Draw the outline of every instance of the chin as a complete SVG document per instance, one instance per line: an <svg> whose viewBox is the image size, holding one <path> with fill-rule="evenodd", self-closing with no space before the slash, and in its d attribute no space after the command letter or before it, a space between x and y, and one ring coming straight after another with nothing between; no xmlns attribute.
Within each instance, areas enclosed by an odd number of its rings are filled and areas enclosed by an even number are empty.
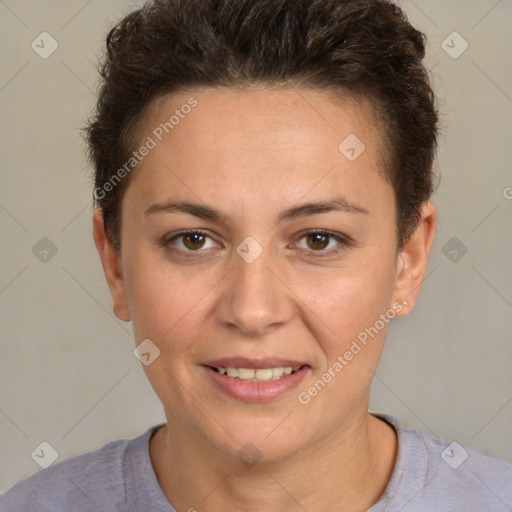
<svg viewBox="0 0 512 512"><path fill-rule="evenodd" d="M278 420L273 418L256 421L248 425L246 420L241 424L236 425L232 423L226 430L216 431L216 435L210 436L209 443L218 451L229 458L238 460L249 467L257 463L273 463L281 461L293 456L309 441L310 437L303 427L286 425L285 415Z"/></svg>

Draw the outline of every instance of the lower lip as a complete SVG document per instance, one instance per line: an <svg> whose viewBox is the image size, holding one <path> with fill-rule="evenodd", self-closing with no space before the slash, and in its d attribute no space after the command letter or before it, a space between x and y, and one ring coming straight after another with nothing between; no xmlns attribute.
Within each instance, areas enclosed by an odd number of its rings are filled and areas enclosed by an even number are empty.
<svg viewBox="0 0 512 512"><path fill-rule="evenodd" d="M204 366L207 373L220 390L233 398L248 402L257 403L273 401L283 396L298 386L309 370L309 367L305 366L293 373L282 377L278 379L266 382L253 382L229 377L226 375L221 375L210 367Z"/></svg>

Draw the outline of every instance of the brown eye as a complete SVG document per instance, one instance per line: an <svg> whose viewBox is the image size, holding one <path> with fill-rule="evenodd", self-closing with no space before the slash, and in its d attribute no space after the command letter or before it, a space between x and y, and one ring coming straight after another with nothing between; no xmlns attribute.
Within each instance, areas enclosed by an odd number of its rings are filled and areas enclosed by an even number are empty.
<svg viewBox="0 0 512 512"><path fill-rule="evenodd" d="M162 240L162 246L170 248L176 248L181 251L190 253L194 252L201 253L208 249L215 247L215 243L211 237L211 236L206 233L199 231L183 231L170 237L164 237Z"/></svg>
<svg viewBox="0 0 512 512"><path fill-rule="evenodd" d="M311 233L306 236L308 245L311 249L316 250L323 250L329 245L329 241L330 237L328 234L318 233Z"/></svg>
<svg viewBox="0 0 512 512"><path fill-rule="evenodd" d="M317 257L334 255L349 247L347 239L340 235L328 231L314 230L303 234L298 245L301 249L305 250L311 254L315 252Z"/></svg>
<svg viewBox="0 0 512 512"><path fill-rule="evenodd" d="M191 233L182 235L183 243L188 249L193 250L201 249L205 243L206 237L200 233Z"/></svg>

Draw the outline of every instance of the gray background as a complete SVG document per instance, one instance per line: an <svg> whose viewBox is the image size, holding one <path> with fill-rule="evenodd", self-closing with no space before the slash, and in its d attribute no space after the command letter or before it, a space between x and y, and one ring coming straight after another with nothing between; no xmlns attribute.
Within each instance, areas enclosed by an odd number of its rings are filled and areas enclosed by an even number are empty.
<svg viewBox="0 0 512 512"><path fill-rule="evenodd" d="M44 440L55 448L60 460L121 437L133 437L165 418L134 354L130 325L117 321L111 313L111 303L91 234L91 181L79 130L94 106L97 75L95 68L108 27L137 3L118 0L63 1L0 0L0 31L3 49L0 66L1 150L0 227L1 231L0 300L1 340L0 380L0 491L39 469L31 454ZM429 58L442 113L442 129L438 166L443 178L434 199L441 219L420 298L411 316L393 322L372 393L371 410L395 414L405 425L419 428L433 436L460 441L482 452L512 462L512 269L511 264L512 162L512 0L411 0L401 2L412 22L429 35ZM30 46L43 30L49 32L60 46L48 59L42 59ZM50 239L58 252L40 253L49 245L42 237ZM467 41L469 48L455 59L463 44L454 31Z"/></svg>

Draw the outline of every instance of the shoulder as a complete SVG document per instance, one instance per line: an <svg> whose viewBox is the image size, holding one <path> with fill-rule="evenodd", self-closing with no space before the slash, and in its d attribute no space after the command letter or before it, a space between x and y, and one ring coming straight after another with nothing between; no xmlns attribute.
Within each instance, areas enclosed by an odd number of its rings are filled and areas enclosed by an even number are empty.
<svg viewBox="0 0 512 512"><path fill-rule="evenodd" d="M473 512L487 510L498 512L512 510L512 465L504 461L484 455L460 443L433 438L419 430L405 428L399 424L397 419L387 415L375 415L393 425L398 436L398 452L393 474L383 497L382 503L393 504L405 512L412 511L419 512L435 510L450 512L455 511ZM377 506L373 511L377 512L381 510Z"/></svg>
<svg viewBox="0 0 512 512"><path fill-rule="evenodd" d="M71 510L90 511L106 510L110 511L119 510L127 501L126 480L126 472L131 470L138 459L142 458L148 439L156 427L153 427L134 439L122 439L110 442L96 450L87 452L67 459L41 470L13 486L7 493L0 497L0 512L47 512L62 512Z"/></svg>

